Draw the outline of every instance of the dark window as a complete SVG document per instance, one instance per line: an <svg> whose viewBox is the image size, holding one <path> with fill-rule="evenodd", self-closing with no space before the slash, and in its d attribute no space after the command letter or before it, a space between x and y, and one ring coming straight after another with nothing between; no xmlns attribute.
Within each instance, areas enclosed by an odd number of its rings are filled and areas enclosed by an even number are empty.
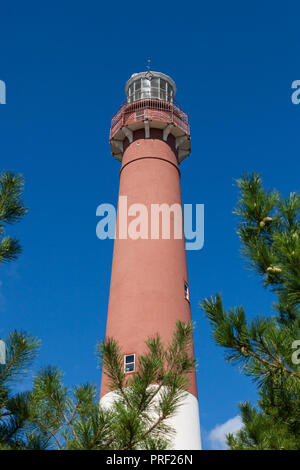
<svg viewBox="0 0 300 470"><path fill-rule="evenodd" d="M125 373L134 372L135 368L135 354L124 355L124 371Z"/></svg>
<svg viewBox="0 0 300 470"><path fill-rule="evenodd" d="M189 287L187 283L185 281L184 285L185 297L185 299L189 301L190 300Z"/></svg>

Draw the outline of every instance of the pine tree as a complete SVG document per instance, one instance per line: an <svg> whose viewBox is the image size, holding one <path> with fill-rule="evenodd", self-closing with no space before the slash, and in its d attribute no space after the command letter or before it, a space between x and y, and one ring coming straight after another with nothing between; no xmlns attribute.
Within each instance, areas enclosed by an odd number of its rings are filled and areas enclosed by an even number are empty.
<svg viewBox="0 0 300 470"><path fill-rule="evenodd" d="M108 339L106 343L99 343L97 347L98 358L110 380L111 389L115 394L115 401L109 408L99 405L99 398L95 386L89 383L69 389L63 384L63 374L56 368L48 367L40 371L34 381L33 388L30 419L32 431L48 440L48 447L55 449L90 450L166 449L171 445L174 432L167 420L176 412L185 396L188 383L188 374L195 368L194 360L191 355L192 325L178 322L171 342L166 348L158 336L148 339L146 343L146 353L139 357L136 373L129 375L124 372L123 355L114 339Z"/></svg>
<svg viewBox="0 0 300 470"><path fill-rule="evenodd" d="M24 332L12 331L5 340L6 350L6 357L5 364L0 364L0 449L41 449L45 447L44 437L38 432L35 432L30 423L32 396L31 392L25 392L15 393L15 388L19 381L27 375L37 355L40 343L37 339Z"/></svg>
<svg viewBox="0 0 300 470"><path fill-rule="evenodd" d="M248 402L239 404L243 427L236 435L227 436L228 445L232 449L300 449L300 220L300 195L292 192L287 200L276 191L264 191L260 175L249 174L237 181L240 192L240 199L234 213L239 217L238 232L241 242L242 252L248 263L248 267L259 275L265 288L271 290L276 296L272 315L257 318L248 321L243 307L224 310L221 294L200 302L212 326L213 336L217 344L224 348L227 361L238 365L243 373L252 378L257 385L258 397L257 406L253 406Z"/></svg>
<svg viewBox="0 0 300 470"><path fill-rule="evenodd" d="M1 342L0 385L0 449L39 448L44 445L41 440L25 426L29 418L30 398L30 392L14 393L14 387L19 380L26 375L37 354L39 341L24 332L12 331L5 340ZM0 177L0 264L15 260L22 250L18 240L9 236L4 236L5 225L15 224L23 218L27 211L22 200L24 181L23 177L12 172L3 171Z"/></svg>
<svg viewBox="0 0 300 470"><path fill-rule="evenodd" d="M42 450L46 449L83 450L98 450L165 449L171 446L174 432L168 421L176 412L186 395L189 373L196 367L191 353L192 325L178 322L171 343L166 348L158 336L148 339L146 343L146 352L138 358L137 372L129 376L124 371L123 355L117 343L112 339L99 343L97 347L98 358L110 380L112 390L115 394L115 400L110 409L99 405L99 397L95 385L89 383L70 389L63 384L63 373L55 367L47 367L40 370L33 379L33 391L14 393L14 387L19 379L28 373L30 367L36 358L40 344L38 340L24 333L12 332L6 340L7 351L6 364L0 366L0 450Z"/></svg>
<svg viewBox="0 0 300 470"><path fill-rule="evenodd" d="M16 259L22 250L20 243L17 239L9 236L4 236L5 230L5 224L14 224L18 222L23 218L27 211L22 200L22 196L24 184L24 180L22 175L16 175L12 172L3 171L0 177L0 264Z"/></svg>

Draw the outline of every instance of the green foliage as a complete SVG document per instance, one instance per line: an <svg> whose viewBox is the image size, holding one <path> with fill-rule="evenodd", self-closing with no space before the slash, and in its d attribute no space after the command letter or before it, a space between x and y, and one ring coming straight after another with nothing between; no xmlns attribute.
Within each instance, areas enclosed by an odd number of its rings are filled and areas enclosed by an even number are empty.
<svg viewBox="0 0 300 470"><path fill-rule="evenodd" d="M18 449L22 448L35 449L45 448L45 442L31 430L29 425L31 394L27 392L13 394L13 387L18 381L26 376L36 357L40 343L37 339L32 337L25 332L12 331L5 340L6 348L6 364L0 364L0 449ZM24 183L23 176L3 171L0 177L0 264L16 259L22 248L18 240L4 235L5 229L5 224L13 224L19 222L27 212L22 201L22 196Z"/></svg>
<svg viewBox="0 0 300 470"><path fill-rule="evenodd" d="M108 417L105 411L99 409L96 390L94 385L88 384L82 385L70 390L64 386L62 373L56 367L47 367L39 371L34 381L33 387L31 413L31 421L36 431L42 433L48 440L48 446L51 448L66 449L95 449L99 444L102 449L104 435L106 434Z"/></svg>
<svg viewBox="0 0 300 470"><path fill-rule="evenodd" d="M24 392L15 394L13 388L19 380L27 375L37 355L40 343L37 339L32 337L24 332L13 331L5 340L7 352L6 364L0 364L0 449L39 449L45 447L45 443L39 433L34 433L32 429L29 421L31 414L32 393Z"/></svg>
<svg viewBox="0 0 300 470"><path fill-rule="evenodd" d="M16 259L22 250L21 246L18 240L9 236L4 236L5 228L4 224L14 224L20 221L26 213L27 211L22 200L22 196L24 184L24 178L20 175L16 175L12 172L3 171L0 177L0 264Z"/></svg>
<svg viewBox="0 0 300 470"><path fill-rule="evenodd" d="M103 362L104 372L108 375L115 398L109 408L99 404L99 398L95 386L89 383L70 389L63 384L63 375L56 367L47 367L40 370L34 379L32 392L20 393L13 396L9 387L15 380L25 374L35 357L40 343L24 333L13 332L6 341L8 353L7 365L2 367L0 378L1 393L0 398L0 449L49 449L96 450L165 449L171 444L173 432L168 420L177 410L186 394L189 374L195 367L191 346L193 325L178 322L172 340L168 346L164 346L158 336L147 339L145 353L138 358L137 372L129 375L124 373L123 355L115 341L110 339L97 345L98 359Z"/></svg>
<svg viewBox="0 0 300 470"><path fill-rule="evenodd" d="M13 330L5 341L6 347L6 365L1 367L4 369L0 373L0 388L2 385L2 380L5 380L6 384L14 382L28 373L30 367L36 357L38 346L39 348L40 343L36 338L32 337L25 332Z"/></svg>
<svg viewBox="0 0 300 470"><path fill-rule="evenodd" d="M239 217L238 232L242 246L242 252L251 268L261 276L265 287L269 287L278 297L278 303L276 307L282 322L296 319L299 315L300 291L300 195L292 192L287 200L276 191L265 191L262 186L262 181L259 175L250 174L237 181L241 196L238 205L234 212Z"/></svg>
<svg viewBox="0 0 300 470"><path fill-rule="evenodd" d="M147 350L144 355L139 356L136 373L129 376L124 373L123 356L114 340L108 339L106 343L98 344L98 356L103 358L103 365L110 382L111 390L115 390L116 400L111 409L114 416L112 423L113 431L115 438L110 448L119 449L165 449L170 445L173 435L173 431L166 420L174 414L186 395L185 391L188 385L188 374L194 369L195 365L191 352L192 332L193 328L191 323L184 324L178 321L172 340L166 349L158 336L148 339L146 343Z"/></svg>
<svg viewBox="0 0 300 470"><path fill-rule="evenodd" d="M252 406L248 403L241 404L240 409L244 427L234 436L228 435L228 443L231 449L300 449L300 365L293 358L293 345L300 337L300 194L291 193L289 199L285 199L276 191L264 191L260 175L250 174L242 177L237 183L240 190L240 199L234 213L239 217L238 232L241 241L242 253L248 263L248 267L260 276L264 286L276 294L278 300L274 305L275 316L260 317L248 322L243 307L225 310L220 295L202 301L201 305L212 326L213 336L217 344L225 349L226 360L239 366L241 371L254 380L258 388L258 408Z"/></svg>

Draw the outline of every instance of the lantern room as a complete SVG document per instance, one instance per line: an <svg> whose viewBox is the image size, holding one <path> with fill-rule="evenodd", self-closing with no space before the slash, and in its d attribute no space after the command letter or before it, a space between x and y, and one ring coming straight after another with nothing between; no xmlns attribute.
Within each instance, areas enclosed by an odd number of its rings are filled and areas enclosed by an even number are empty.
<svg viewBox="0 0 300 470"><path fill-rule="evenodd" d="M126 84L125 91L127 98L127 102L131 103L149 98L156 99L172 103L176 92L176 87L174 81L168 76L162 73L158 72L147 71L145 72L133 74Z"/></svg>
<svg viewBox="0 0 300 470"><path fill-rule="evenodd" d="M149 71L133 74L127 82L125 87L126 99L112 119L110 133L110 143L113 156L121 162L125 146L132 143L135 138L136 132L143 128L145 139L150 139L154 128L156 137L168 142L172 140L174 143L177 159L179 164L189 154L191 149L190 140L190 130L188 116L175 101L176 87L175 83L169 76L159 72Z"/></svg>

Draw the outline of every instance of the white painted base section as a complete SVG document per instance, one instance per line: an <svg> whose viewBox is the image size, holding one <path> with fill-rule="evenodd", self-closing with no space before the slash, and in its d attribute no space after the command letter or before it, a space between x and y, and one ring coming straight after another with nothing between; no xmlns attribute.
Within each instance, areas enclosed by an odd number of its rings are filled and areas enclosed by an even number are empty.
<svg viewBox="0 0 300 470"><path fill-rule="evenodd" d="M201 450L200 420L199 417L198 400L193 394L188 393L185 399L173 417L168 419L168 423L176 432L173 442L172 449L177 450ZM116 398L115 392L108 392L100 401L101 405L106 408L110 407Z"/></svg>
<svg viewBox="0 0 300 470"><path fill-rule="evenodd" d="M176 430L176 434L172 448L175 450L201 450L201 443L200 424L198 402L197 398L193 394L188 393L187 397L179 408L175 416L169 419L170 425Z"/></svg>

